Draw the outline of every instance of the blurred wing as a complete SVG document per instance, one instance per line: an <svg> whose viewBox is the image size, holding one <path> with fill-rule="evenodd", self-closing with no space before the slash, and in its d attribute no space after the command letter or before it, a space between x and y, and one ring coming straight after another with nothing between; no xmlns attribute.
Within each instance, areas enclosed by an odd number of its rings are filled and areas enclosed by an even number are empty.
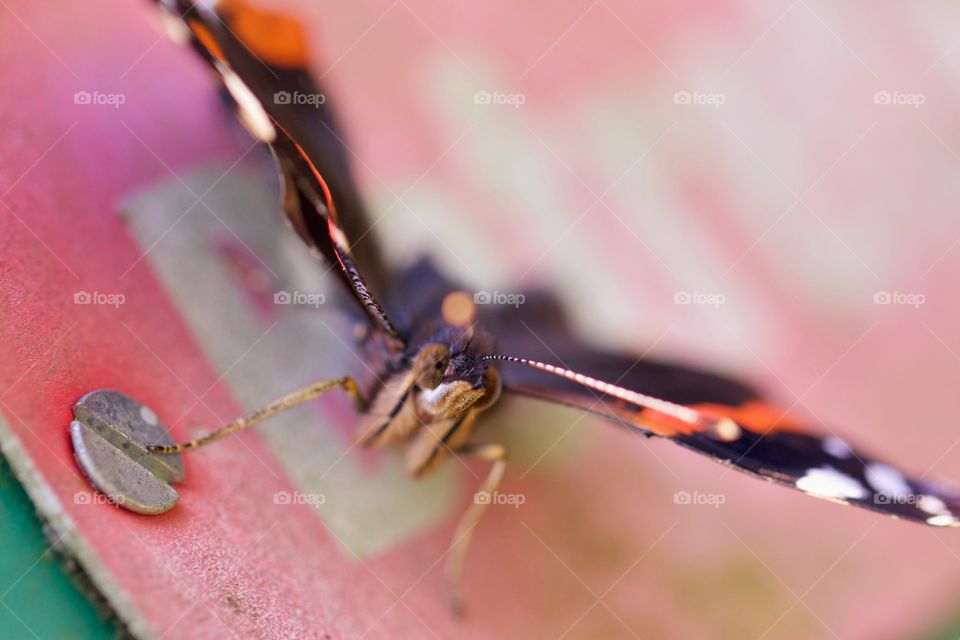
<svg viewBox="0 0 960 640"><path fill-rule="evenodd" d="M393 335L391 324L369 290L387 287L387 277L365 209L354 183L347 158L347 148L326 97L309 73L306 34L297 19L258 7L244 0L222 0L212 9L194 0L156 0L185 32L194 49L211 65L234 103L239 119L253 136L271 146L281 172L282 204L290 222L299 235L332 265L342 267L336 272L376 323Z"/></svg>
<svg viewBox="0 0 960 640"><path fill-rule="evenodd" d="M488 318L499 330L501 353L530 353L559 366L508 356L491 356L502 361L501 372L505 391L586 410L643 434L667 438L734 468L803 491L810 495L866 508L893 516L938 526L960 525L960 494L934 483L911 476L856 449L835 434L816 434L794 417L766 402L750 387L724 377L673 364L603 352L580 344L567 329L552 300L535 301L531 307L515 311L510 308L509 318ZM512 318L522 329L506 328Z"/></svg>

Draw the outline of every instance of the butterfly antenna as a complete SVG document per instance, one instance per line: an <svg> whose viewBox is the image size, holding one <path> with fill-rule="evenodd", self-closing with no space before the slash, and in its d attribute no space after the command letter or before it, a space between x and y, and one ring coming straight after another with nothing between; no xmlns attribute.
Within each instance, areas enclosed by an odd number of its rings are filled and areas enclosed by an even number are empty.
<svg viewBox="0 0 960 640"><path fill-rule="evenodd" d="M675 418L690 424L701 424L703 418L701 414L693 409L671 402L636 392L574 371L566 368L534 360L513 356L493 354L484 356L483 360L495 360L525 365L566 379L606 395L614 397L636 406L649 409Z"/></svg>

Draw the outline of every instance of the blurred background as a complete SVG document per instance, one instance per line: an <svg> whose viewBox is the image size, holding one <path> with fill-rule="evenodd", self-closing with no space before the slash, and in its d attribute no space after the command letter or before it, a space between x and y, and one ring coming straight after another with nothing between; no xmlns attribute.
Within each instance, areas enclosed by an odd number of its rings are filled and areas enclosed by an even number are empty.
<svg viewBox="0 0 960 640"><path fill-rule="evenodd" d="M517 292L538 284L558 292L582 335L597 345L685 361L744 377L799 414L918 474L960 481L960 303L955 288L960 266L960 119L960 8L939 2L854 3L792 2L641 3L616 0L556 3L375 1L338 2L262 2L301 16L312 38L312 66L342 122L355 172L386 253L396 265L427 253L471 290ZM482 525L466 568L470 619L454 624L445 615L436 560L483 467L449 465L428 490L409 489L389 462L348 452L350 413L338 399L318 407L342 426L313 450L273 429L262 434L298 486L335 482L340 496L379 464L395 482L369 484L364 507L331 501L317 510L350 561L366 563L396 597L410 588L415 599L382 615L414 637L607 638L939 638L960 634L960 540L955 533L898 522L755 481L666 443L640 441L591 417L530 403L515 403L484 428L515 451L503 492L525 496L522 506L494 508ZM111 163L125 189L109 206L126 212L125 228L148 259L131 265L157 276L200 348L246 406L270 400L262 385L288 390L292 371L329 374L352 358L326 308L316 320L290 320L299 330L258 358L252 340L275 320L244 307L222 317L208 311L215 290L236 303L243 295L216 280L211 294L191 267L229 258L278 289L267 273L301 249L282 238L260 252L256 241L289 233L245 223L257 193L271 206L274 180L268 158L234 124L193 53L161 38L148 3L99 1L58 20L54 7L0 2L6 68L26 84L30 59L43 60L44 72L28 80L64 94L96 88L126 96L119 109L56 106L59 128L45 132L19 173L51 143L86 176ZM220 219L170 229L184 207L169 207L184 183L199 191L214 183L210 206ZM6 222L17 241L57 246L57 232L23 214ZM352 471L310 478L311 455L346 456ZM80 137L122 140L105 155L59 134L73 121ZM100 290L112 290L127 274L121 267L98 274ZM188 245L207 222L217 228L210 245ZM233 237L263 260L235 259ZM295 367L274 355L296 350L305 354ZM346 608L366 593L346 588ZM312 267L288 267L302 283ZM4 135L30 138L29 129L12 128ZM403 494L404 514L390 511ZM184 499L202 500L198 485Z"/></svg>
<svg viewBox="0 0 960 640"><path fill-rule="evenodd" d="M957 377L960 371L956 278L960 264L957 98L960 33L955 9L939 3L834 6L809 2L669 4L604 1L518 6L514 3L352 3L350 8L309 7L321 37L319 62L358 155L357 172L375 212L389 211L378 229L398 259L427 251L467 282L510 292L530 282L549 284L561 294L584 334L604 345L663 354L741 374L762 384L784 403L923 474L959 476ZM550 507L537 495L537 516L504 513L501 536L529 538L521 519L539 536L526 552L556 574L529 589L564 589L549 630L572 637L690 636L785 637L915 637L949 619L958 588L960 542L948 531L923 530L768 487L656 442L648 449L601 425L569 414L538 430L544 446L575 440L569 463L549 472L518 462L511 480L547 485ZM675 505L677 490L725 495L721 508ZM683 293L702 293L702 304L676 304Z"/></svg>

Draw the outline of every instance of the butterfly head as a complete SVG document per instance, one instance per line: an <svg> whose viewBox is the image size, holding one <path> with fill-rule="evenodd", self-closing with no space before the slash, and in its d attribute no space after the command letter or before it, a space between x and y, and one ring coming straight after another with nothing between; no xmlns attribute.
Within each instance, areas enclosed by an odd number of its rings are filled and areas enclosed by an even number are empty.
<svg viewBox="0 0 960 640"><path fill-rule="evenodd" d="M447 331L436 337L445 339L427 343L417 351L414 367L414 376L421 403L431 414L441 417L458 417L476 405L487 406L497 399L500 391L500 381L496 370L487 364L479 341L475 341L464 335L452 336Z"/></svg>

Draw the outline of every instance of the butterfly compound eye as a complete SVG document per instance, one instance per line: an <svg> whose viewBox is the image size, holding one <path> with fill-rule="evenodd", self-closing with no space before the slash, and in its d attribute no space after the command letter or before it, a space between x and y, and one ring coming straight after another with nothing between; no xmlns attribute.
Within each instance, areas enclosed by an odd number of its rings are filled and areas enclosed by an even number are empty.
<svg viewBox="0 0 960 640"><path fill-rule="evenodd" d="M441 344L429 344L422 349L418 355L414 366L417 385L422 388L435 389L440 383L449 365L449 350Z"/></svg>

